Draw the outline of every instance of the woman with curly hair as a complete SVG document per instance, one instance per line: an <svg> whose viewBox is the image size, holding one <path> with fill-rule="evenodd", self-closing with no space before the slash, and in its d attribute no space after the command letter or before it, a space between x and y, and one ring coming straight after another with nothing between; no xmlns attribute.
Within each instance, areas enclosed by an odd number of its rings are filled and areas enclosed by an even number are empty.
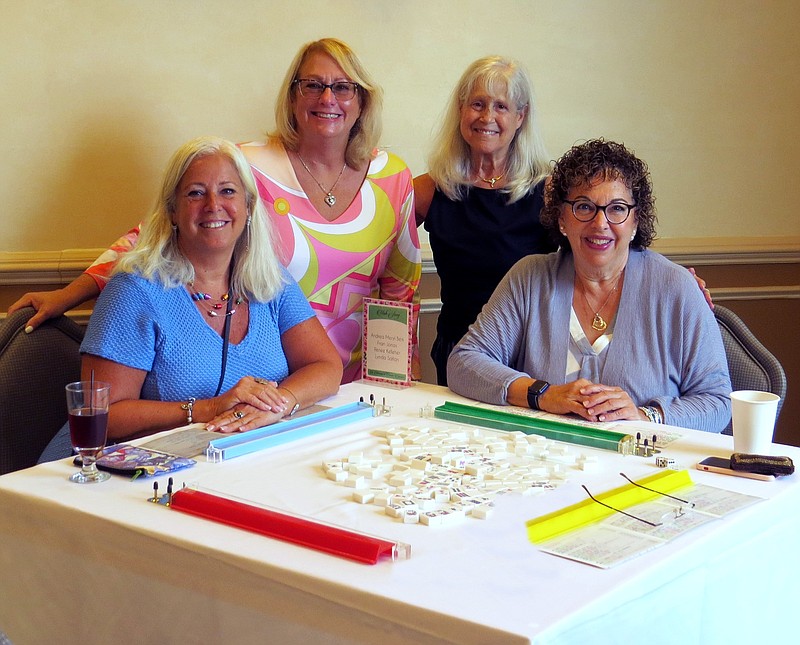
<svg viewBox="0 0 800 645"><path fill-rule="evenodd" d="M597 139L573 147L556 164L546 191L541 221L557 238L561 249L549 255L525 257L506 275L473 325L452 353L448 365L448 385L459 394L491 403L524 406L559 414L574 414L591 421L643 420L715 432L723 430L730 420L730 379L718 326L691 273L647 248L655 237L656 216L648 166L620 144Z"/></svg>

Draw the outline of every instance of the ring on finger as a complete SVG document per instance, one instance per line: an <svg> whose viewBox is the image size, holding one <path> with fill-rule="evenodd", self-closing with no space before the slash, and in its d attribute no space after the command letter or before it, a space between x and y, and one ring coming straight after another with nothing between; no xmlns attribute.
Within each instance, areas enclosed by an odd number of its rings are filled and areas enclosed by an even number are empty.
<svg viewBox="0 0 800 645"><path fill-rule="evenodd" d="M233 417L236 419L240 419L244 417L246 415L241 411L238 410L233 413Z"/></svg>
<svg viewBox="0 0 800 645"><path fill-rule="evenodd" d="M264 385L270 385L269 381L259 377L254 377L254 381L257 383Z"/></svg>

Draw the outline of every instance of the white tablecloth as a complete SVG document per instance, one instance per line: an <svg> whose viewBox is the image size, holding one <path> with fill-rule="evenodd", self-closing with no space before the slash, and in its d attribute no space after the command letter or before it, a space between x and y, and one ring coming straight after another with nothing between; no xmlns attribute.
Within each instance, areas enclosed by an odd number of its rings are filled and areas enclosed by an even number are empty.
<svg viewBox="0 0 800 645"><path fill-rule="evenodd" d="M487 520L467 519L451 527L410 526L389 518L376 505L361 506L348 500L352 490L327 480L319 464L377 444L372 430L415 420L421 407L459 399L446 389L423 385L404 390L352 383L326 404L341 405L373 393L393 406L393 416L370 419L305 440L217 464L201 463L174 479L413 545L411 560L363 565L197 518L145 502L152 493L152 480L129 481L118 477L99 485L76 485L65 479L74 469L70 461L55 462L0 477L0 624L14 643L381 643L746 643L794 638L794 583L800 571L795 544L800 528L798 475L768 483L691 470L693 480L769 499L698 529L647 554L606 571L542 553L527 540L525 521L586 498L581 483L598 492L620 485L619 471L636 478L658 471L653 460L579 448L599 457L600 469L591 473L572 469L565 484L538 497L506 496L498 499L495 515ZM732 438L681 429L683 436L663 453L688 469L705 456L730 454ZM780 445L776 452L800 459L799 449ZM424 420L429 424L453 425L444 421Z"/></svg>

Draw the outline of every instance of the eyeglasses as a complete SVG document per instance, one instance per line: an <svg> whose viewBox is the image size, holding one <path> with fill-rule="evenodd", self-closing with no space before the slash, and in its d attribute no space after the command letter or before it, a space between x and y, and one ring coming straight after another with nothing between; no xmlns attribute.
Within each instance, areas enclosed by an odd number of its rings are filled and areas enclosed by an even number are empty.
<svg viewBox="0 0 800 645"><path fill-rule="evenodd" d="M577 220L583 222L589 222L594 219L598 211L602 211L610 224L617 225L621 224L626 221L629 216L631 210L636 207L636 204L628 204L624 202L612 202L603 206L597 204L587 199L579 199L574 201L564 200L564 203L571 205L572 213Z"/></svg>
<svg viewBox="0 0 800 645"><path fill-rule="evenodd" d="M648 487L631 480L626 474L620 473L627 481L636 486L646 490L675 500L681 502L681 506L673 508L660 516L658 523L632 514L612 506L596 498L591 494L586 486L582 484L582 487L590 498L597 503L613 511L624 515L653 527L658 527L670 524L680 517L689 514L694 507L695 503Z"/></svg>
<svg viewBox="0 0 800 645"><path fill-rule="evenodd" d="M301 95L305 97L316 98L322 95L326 89L330 89L337 100L346 101L353 99L360 84L350 81L337 81L333 83L326 84L314 79L295 79L293 82L299 89Z"/></svg>

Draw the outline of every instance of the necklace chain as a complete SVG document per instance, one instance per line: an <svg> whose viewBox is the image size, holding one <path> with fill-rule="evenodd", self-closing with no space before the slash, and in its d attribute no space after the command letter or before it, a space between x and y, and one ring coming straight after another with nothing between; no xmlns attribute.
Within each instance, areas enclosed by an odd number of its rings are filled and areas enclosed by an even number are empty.
<svg viewBox="0 0 800 645"><path fill-rule="evenodd" d="M310 170L308 166L299 153L296 153L299 160L309 175L315 182L323 193L326 193L324 200L329 207L333 207L336 203L336 198L333 194L333 191L341 178L347 163L343 165L341 170L330 190L326 190L313 174Z"/></svg>
<svg viewBox="0 0 800 645"><path fill-rule="evenodd" d="M622 275L622 271L616 278L613 288L603 303L594 313L591 325L592 328L597 331L606 331L608 324L600 314L609 302L611 298L617 290L618 284ZM581 282L581 290L585 301L590 310L593 311L594 309L588 299L585 288Z"/></svg>

